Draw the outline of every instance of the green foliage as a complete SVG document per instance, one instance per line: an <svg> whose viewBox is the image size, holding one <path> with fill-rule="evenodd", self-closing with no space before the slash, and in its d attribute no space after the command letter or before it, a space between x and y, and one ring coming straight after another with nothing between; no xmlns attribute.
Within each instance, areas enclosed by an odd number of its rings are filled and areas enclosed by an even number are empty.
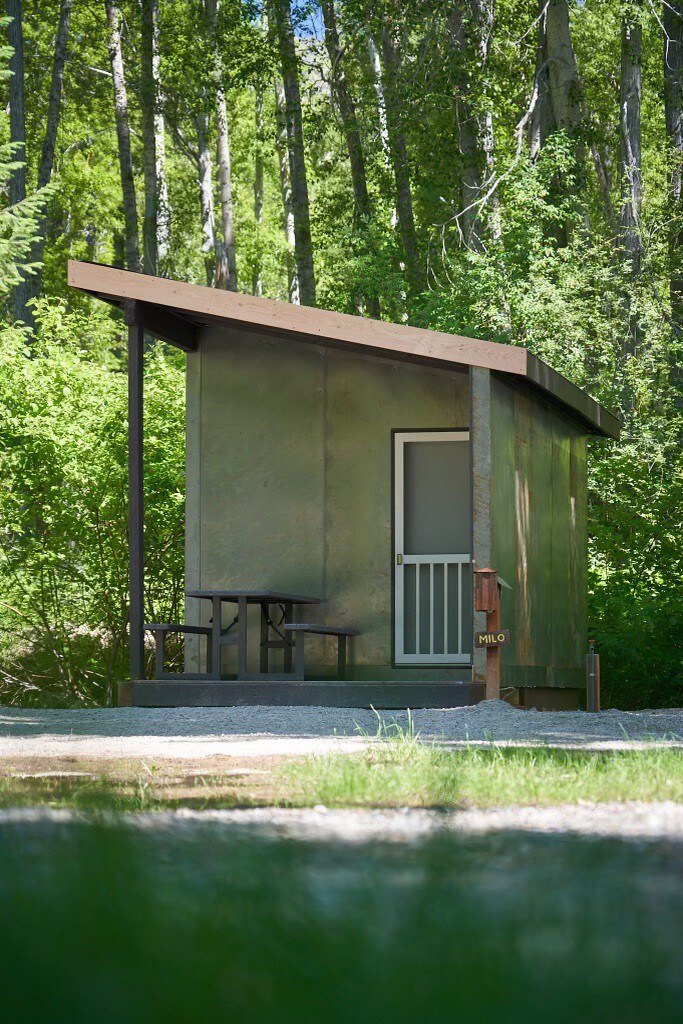
<svg viewBox="0 0 683 1024"><path fill-rule="evenodd" d="M0 588L2 615L0 638L0 684L3 699L39 703L101 703L111 699L112 687L126 663L127 587L127 497L126 374L108 353L121 342L115 324L105 312L68 312L63 301L41 301L36 308L37 337L29 353L22 332L5 330L0 353L0 546ZM146 446L150 457L146 483L149 505L147 544L150 585L146 601L156 617L175 616L182 598L184 376L181 368L158 347L148 357L145 381L147 396Z"/></svg>
<svg viewBox="0 0 683 1024"><path fill-rule="evenodd" d="M353 807L366 806L488 807L571 804L580 801L603 802L642 800L683 800L683 754L680 750L626 751L606 754L539 747L531 749L473 747L457 751L422 742L416 737L400 737L375 743L358 754L331 754L292 761L280 769L283 799L299 806Z"/></svg>
<svg viewBox="0 0 683 1024"><path fill-rule="evenodd" d="M683 402L674 385L683 359L683 338L672 318L668 281L679 272L682 254L669 244L682 211L672 207L670 176L675 163L664 125L663 38L651 5L639 5L643 34L643 267L637 280L629 275L591 159L591 147L599 148L611 177L611 204L619 214L619 71L622 0L570 3L572 36L585 92L586 121L576 135L551 134L535 163L530 160L526 122L536 66L537 9L526 0L499 0L487 51L458 52L450 26L454 6L445 0L337 2L343 70L356 107L373 213L369 223L355 224L349 160L338 109L329 102L331 76L317 0L299 0L291 5L298 46L318 302L327 308L356 312L378 296L383 317L527 346L623 417L623 441L592 444L590 491L590 627L602 653L606 698L622 706L680 702L683 679L682 634ZM44 290L33 360L25 352L23 335L7 329L2 336L2 407L9 416L0 465L3 559L0 574L1 626L0 659L11 699L103 701L124 662L126 603L123 346L116 324L66 285L67 257L122 263L123 219L104 5L74 4L52 192L48 198ZM206 272L197 185L197 113L207 115L210 153L216 152L214 84L217 46L228 105L238 281L246 292L259 277L264 295L286 300L292 255L286 242L275 124L274 76L279 72L277 55L266 34L263 5L255 0L222 0L215 38L210 38L202 0L171 0L159 5L159 42L172 238L170 275L203 284ZM182 582L182 373L177 361L158 349L148 366L149 614L177 608ZM367 38L392 28L400 44L399 123L407 149L418 242L429 273L429 291L407 298L393 177ZM475 119L489 118L495 144L489 182L498 181L482 210L484 243L476 253L465 248L458 227L463 166L455 99L466 99ZM36 178L46 118L57 0L28 0L24 5L29 195ZM0 298L4 300L29 256L44 197L32 195L17 209L0 203ZM121 0L123 52L140 219L143 202L139 3ZM13 157L6 114L0 115L0 193L6 193ZM257 223L253 189L256 154L263 156L263 208ZM6 107L8 52L0 46L0 87ZM263 95L263 129L256 135L256 93ZM214 167L214 206L221 204Z"/></svg>

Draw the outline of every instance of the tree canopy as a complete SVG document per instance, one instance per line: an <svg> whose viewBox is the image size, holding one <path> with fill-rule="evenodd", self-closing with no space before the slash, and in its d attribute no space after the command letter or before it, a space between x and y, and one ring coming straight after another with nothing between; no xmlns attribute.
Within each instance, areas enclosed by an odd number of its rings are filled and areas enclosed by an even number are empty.
<svg viewBox="0 0 683 1024"><path fill-rule="evenodd" d="M0 261L4 325L0 366L0 694L5 701L106 702L124 663L126 641L124 355L121 320L66 288L67 258L92 260L189 281L527 346L621 416L622 440L592 443L590 491L590 624L603 658L607 700L623 704L680 703L683 680L683 443L683 2L666 0L335 0L6 0L0 78ZM182 592L183 382L179 358L158 345L148 363L147 480L154 531L148 562L148 605L162 615L177 609Z"/></svg>

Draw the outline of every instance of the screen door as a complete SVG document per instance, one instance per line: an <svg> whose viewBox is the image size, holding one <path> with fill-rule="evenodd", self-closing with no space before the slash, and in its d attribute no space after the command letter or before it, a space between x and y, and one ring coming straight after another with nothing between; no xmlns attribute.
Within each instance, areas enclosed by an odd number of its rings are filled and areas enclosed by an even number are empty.
<svg viewBox="0 0 683 1024"><path fill-rule="evenodd" d="M426 431L394 434L395 477L394 548L395 574L395 660L396 665L456 665L470 663L472 646L471 522L471 483L469 433L460 431Z"/></svg>

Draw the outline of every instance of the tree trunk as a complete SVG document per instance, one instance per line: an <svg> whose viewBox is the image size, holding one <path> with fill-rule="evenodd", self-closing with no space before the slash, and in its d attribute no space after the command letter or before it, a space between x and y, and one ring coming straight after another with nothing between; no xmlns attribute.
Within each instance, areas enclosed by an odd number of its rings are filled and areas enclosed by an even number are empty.
<svg viewBox="0 0 683 1024"><path fill-rule="evenodd" d="M380 58L374 38L370 33L367 37L367 41L373 80L377 101L377 107L379 127L379 134L386 165L390 168L391 160L389 146L389 140L387 124L386 105Z"/></svg>
<svg viewBox="0 0 683 1024"><path fill-rule="evenodd" d="M143 272L154 276L157 271L157 161L155 123L156 107L153 44L156 0L142 0L141 65L141 77L140 82L144 180L143 255Z"/></svg>
<svg viewBox="0 0 683 1024"><path fill-rule="evenodd" d="M325 42L331 66L331 82L332 94L338 109L350 163L351 174L354 197L354 218L357 225L370 221L371 213L365 162L356 108L349 89L342 63L343 56L337 24L333 0L323 0L322 7L325 29Z"/></svg>
<svg viewBox="0 0 683 1024"><path fill-rule="evenodd" d="M169 269L171 237L171 221L166 168L166 147L164 109L164 95L161 81L159 47L158 0L152 0L153 25L152 40L152 73L154 89L155 106L154 126L156 161L157 201L157 273L163 276L167 276Z"/></svg>
<svg viewBox="0 0 683 1024"><path fill-rule="evenodd" d="M569 12L567 0L549 0L546 16L547 48L550 98L555 128L564 130L571 134L581 122L583 116L582 91L575 54L572 44L569 21Z"/></svg>
<svg viewBox="0 0 683 1024"><path fill-rule="evenodd" d="M368 227L372 217L372 213L367 183L367 173L356 107L347 82L342 63L343 57L333 0L324 0L322 7L325 29L325 41L331 67L331 82L332 96L338 109L350 164L352 185L354 196L354 227L359 228ZM377 296L365 296L357 295L357 304L362 310L366 305L371 317L379 318L381 314Z"/></svg>
<svg viewBox="0 0 683 1024"><path fill-rule="evenodd" d="M275 31L281 64L284 93L292 211L294 220L295 254L301 304L312 306L316 305L316 290L310 220L309 196L305 160L302 113L299 80L299 68L291 17L290 0L271 0L270 7L272 24Z"/></svg>
<svg viewBox="0 0 683 1024"><path fill-rule="evenodd" d="M8 27L8 41L12 49L9 64L11 74L9 81L10 140L14 146L13 160L20 161L21 165L12 171L9 183L9 197L11 206L21 202L26 199L26 152L23 31L21 0L7 0L7 16L12 19ZM27 305L32 293L31 281L26 277L12 289L12 309L14 322L22 321L33 330L34 322L32 311Z"/></svg>
<svg viewBox="0 0 683 1024"><path fill-rule="evenodd" d="M115 114L123 205L126 257L127 269L137 272L141 272L138 225L128 114L128 105L121 45L119 9L113 0L104 0L109 28L107 47L111 65L115 104Z"/></svg>
<svg viewBox="0 0 683 1024"><path fill-rule="evenodd" d="M641 80L642 32L640 22L625 15L622 21L621 38L620 107L620 178L622 203L620 215L621 236L626 259L632 276L640 272L642 252L642 240L640 226L642 199L641 134L641 102L642 84Z"/></svg>
<svg viewBox="0 0 683 1024"><path fill-rule="evenodd" d="M37 182L38 189L45 187L51 179L60 117L64 69L67 57L67 48L73 0L62 0L56 37L46 123ZM31 281L32 295L37 298L40 294L42 283L42 266L47 228L47 217L43 216L40 221L37 239L32 258L38 265L34 276Z"/></svg>
<svg viewBox="0 0 683 1024"><path fill-rule="evenodd" d="M143 226L143 265L145 273L165 275L168 270L170 242L170 215L166 174L165 131L159 65L158 14L158 0L142 0L141 90L144 167L145 207Z"/></svg>
<svg viewBox="0 0 683 1024"><path fill-rule="evenodd" d="M217 124L217 158L223 241L216 277L217 286L232 291L237 291L237 276L234 234L234 213L231 176L231 159L226 97L223 82L223 70L217 37L218 0L205 0L205 8L212 45L212 75L214 84Z"/></svg>
<svg viewBox="0 0 683 1024"><path fill-rule="evenodd" d="M471 99L474 93L473 70L475 66L484 66L488 57L488 44L493 18L492 0L454 0L447 21L455 54L454 67L455 109L460 157L460 196L461 210L460 227L465 246L478 252L482 250L483 221L481 208L474 205L481 194L487 172L493 170L493 123L490 111L480 118Z"/></svg>
<svg viewBox="0 0 683 1024"><path fill-rule="evenodd" d="M284 86L281 80L278 76L275 82L276 112L276 140L283 211L283 223L288 252L288 258L287 262L289 301L294 304L300 304L300 291L296 260L294 256L296 240L291 187Z"/></svg>
<svg viewBox="0 0 683 1024"><path fill-rule="evenodd" d="M530 133L530 153L532 160L536 160L539 156L545 142L553 127L553 114L550 93L548 55L547 22L546 0L538 0L538 20L535 81L538 93L535 106L532 115Z"/></svg>
<svg viewBox="0 0 683 1024"><path fill-rule="evenodd" d="M555 131L565 132L570 138L574 137L585 116L585 106L575 53L572 44L567 0L541 0L537 51L536 76L538 96L531 127L531 153L534 158L538 156L550 134ZM558 203L565 201L571 195L578 196L579 186L577 181L568 186L565 174L555 176L554 190ZM565 224L556 226L551 233L559 246L565 246L571 237L572 223L569 219ZM578 138L575 143L575 165L577 178L585 164L585 146ZM577 213L581 212L577 201Z"/></svg>
<svg viewBox="0 0 683 1024"><path fill-rule="evenodd" d="M202 251L204 255L205 268L207 285L211 286L215 283L217 262L220 256L217 245L215 229L212 172L212 162L209 147L207 117L203 110L194 115L197 134L197 168L201 215L202 239Z"/></svg>
<svg viewBox="0 0 683 1024"><path fill-rule="evenodd" d="M669 236L670 294L672 316L679 329L683 330L683 106L683 2L679 0L668 0L663 10L664 42L664 92L666 129L671 149L670 193L672 202ZM683 366L672 375L679 384L683 384Z"/></svg>
<svg viewBox="0 0 683 1024"><path fill-rule="evenodd" d="M263 219L264 186L263 121L263 88L261 80L256 83L255 98L255 136L253 202L253 207L256 237L256 252L252 275L252 294L260 297L262 293L261 260L261 227Z"/></svg>
<svg viewBox="0 0 683 1024"><path fill-rule="evenodd" d="M398 41L392 30L383 24L381 36L384 100L385 98L389 148L396 189L396 205L409 287L414 294L426 289L426 274L421 260L414 218L406 142L402 127L401 104L399 93L399 74L400 58Z"/></svg>

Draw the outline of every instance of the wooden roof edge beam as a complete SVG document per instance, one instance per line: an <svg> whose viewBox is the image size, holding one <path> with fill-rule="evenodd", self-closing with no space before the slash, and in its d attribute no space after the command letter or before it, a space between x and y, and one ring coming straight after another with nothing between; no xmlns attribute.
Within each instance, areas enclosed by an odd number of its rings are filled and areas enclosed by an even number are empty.
<svg viewBox="0 0 683 1024"><path fill-rule="evenodd" d="M589 431L611 437L619 436L619 421L578 387L521 347L330 311L139 274L99 264L69 260L68 281L71 286L119 305L127 301L139 303L150 323L145 329L191 352L196 345L195 324L220 321L241 327L288 334L303 341L371 352L376 355L448 367L474 366L523 378L544 392L585 425ZM186 345L179 342L177 337L186 337Z"/></svg>

